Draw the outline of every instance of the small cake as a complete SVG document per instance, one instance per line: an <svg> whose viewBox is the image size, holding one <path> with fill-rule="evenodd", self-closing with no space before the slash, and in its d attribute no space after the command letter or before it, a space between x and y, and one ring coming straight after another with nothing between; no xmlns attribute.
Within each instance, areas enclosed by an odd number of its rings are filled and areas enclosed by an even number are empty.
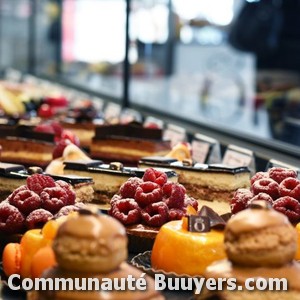
<svg viewBox="0 0 300 300"><path fill-rule="evenodd" d="M38 132L34 132L30 127L24 126L7 126L5 125L0 127L0 144L2 147L1 161L4 162L15 163L19 163L25 165L35 165L43 167L47 165L52 159L52 153L55 146L54 141L54 135L52 134Z"/></svg>
<svg viewBox="0 0 300 300"><path fill-rule="evenodd" d="M45 271L42 278L69 278L91 278L99 280L100 285L103 278L114 280L126 278L130 275L135 279L139 278L143 274L139 271L125 262L127 258L127 240L125 228L116 220L106 215L98 215L84 209L77 217L71 218L61 225L54 240L53 247L58 265ZM141 290L131 290L127 287L124 291L113 289L108 291L102 290L83 291L69 290L51 291L47 290L38 292L37 300L57 299L55 300L70 299L101 299L105 300L114 299L133 299L141 300L146 299L161 300L165 298L154 288L155 284L153 279L146 275L147 289L143 291Z"/></svg>
<svg viewBox="0 0 300 300"><path fill-rule="evenodd" d="M188 196L184 187L177 183L168 180L166 173L159 169L147 168L142 178L134 177L129 178L126 182L122 184L117 194L113 196L110 202L111 206L109 213L125 225L130 242L129 247L131 251L137 251L150 250L143 247L133 248L132 243L138 237L138 244L142 246L147 245L151 249L156 235L162 225L171 220L180 220L185 214L189 206L193 207L196 211L198 208L198 202L194 199Z"/></svg>
<svg viewBox="0 0 300 300"><path fill-rule="evenodd" d="M225 288L221 291L213 292L221 299L227 300L244 299L300 299L300 264L293 260L297 249L297 234L295 229L291 224L286 216L272 209L270 205L264 201L253 201L249 208L233 216L228 222L225 229L225 249L228 259L219 261L208 266L204 274L205 278L212 278L216 279L221 278L227 279L232 278L236 279L236 284L242 288L231 291ZM247 278L262 279L271 279L278 278L287 280L288 290L259 290L256 286L254 282L250 283L254 290L247 290L246 282ZM206 299L205 292L196 299ZM208 292L206 296L211 296L211 293Z"/></svg>
<svg viewBox="0 0 300 300"><path fill-rule="evenodd" d="M161 129L143 127L142 125L135 123L129 123L131 124L104 125L96 127L95 136L92 141L91 150L91 156L95 159L101 159L109 161L117 161L135 163L144 156L156 155L161 156L166 155L171 150L170 141L163 140L163 135Z"/></svg>
<svg viewBox="0 0 300 300"><path fill-rule="evenodd" d="M275 167L265 172L257 172L251 179L251 184L250 189L238 189L233 196L231 200L231 212L234 214L247 208L254 200L263 200L269 203L276 210L286 215L289 219L291 223L297 224L300 220L300 181L297 177L297 173L295 170L283 168Z"/></svg>
<svg viewBox="0 0 300 300"><path fill-rule="evenodd" d="M173 221L167 223L161 227L156 237L152 251L151 260L152 267L157 270L162 270L166 272L171 272L180 275L201 276L208 265L215 261L225 258L224 245L224 237L223 230L226 222L218 215L209 208L204 206L199 212L197 216L188 216L195 219L189 219L189 225L185 219Z"/></svg>
<svg viewBox="0 0 300 300"><path fill-rule="evenodd" d="M209 165L196 163L195 165L190 161L181 162L171 158L163 157L145 157L139 161L138 167L165 167L175 171L178 175L178 182L184 185L189 195L200 201L200 204L209 206L219 213L222 214L230 211L230 201L235 191L239 188L246 188L250 186L250 170L246 167L235 167L220 165Z"/></svg>

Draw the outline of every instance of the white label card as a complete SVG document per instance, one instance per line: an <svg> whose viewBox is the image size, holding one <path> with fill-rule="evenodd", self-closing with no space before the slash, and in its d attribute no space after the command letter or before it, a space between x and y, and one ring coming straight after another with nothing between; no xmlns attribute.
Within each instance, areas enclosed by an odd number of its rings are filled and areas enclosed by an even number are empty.
<svg viewBox="0 0 300 300"><path fill-rule="evenodd" d="M22 78L22 72L19 71L14 69L7 69L5 72L5 78L10 81L15 82L20 82Z"/></svg>
<svg viewBox="0 0 300 300"><path fill-rule="evenodd" d="M248 166L251 164L252 158L253 158L251 154L243 153L230 149L228 149L225 154L223 159L223 163L224 165L240 167L238 166Z"/></svg>
<svg viewBox="0 0 300 300"><path fill-rule="evenodd" d="M206 161L209 154L210 148L210 143L202 141L193 140L192 143L192 154L193 160L197 161L196 162L204 164Z"/></svg>
<svg viewBox="0 0 300 300"><path fill-rule="evenodd" d="M177 126L169 125L167 129L164 132L164 139L172 141L171 142L171 147L173 147L179 143L184 142L186 139L186 133L185 129L182 128Z"/></svg>
<svg viewBox="0 0 300 300"><path fill-rule="evenodd" d="M121 110L121 106L119 104L113 103L108 103L105 109L104 116L106 120L109 120L114 118L118 118L120 116Z"/></svg>

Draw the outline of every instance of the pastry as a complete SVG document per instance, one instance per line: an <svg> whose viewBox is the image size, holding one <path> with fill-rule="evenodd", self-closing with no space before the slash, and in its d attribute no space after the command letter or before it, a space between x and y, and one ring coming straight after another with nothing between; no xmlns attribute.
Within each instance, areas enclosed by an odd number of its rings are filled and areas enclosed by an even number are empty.
<svg viewBox="0 0 300 300"><path fill-rule="evenodd" d="M235 214L247 208L254 200L263 200L271 204L274 209L286 215L292 223L297 224L300 220L300 181L297 177L297 173L295 170L276 167L274 167L265 172L257 172L251 179L251 184L250 189L238 189L233 196L231 200L231 212Z"/></svg>
<svg viewBox="0 0 300 300"><path fill-rule="evenodd" d="M225 288L222 291L212 292L205 291L195 299L208 299L205 297L215 294L221 299L227 300L244 299L300 299L300 264L293 260L297 249L297 234L295 229L291 224L286 216L272 209L270 205L264 201L253 201L248 209L238 213L229 220L226 226L225 233L225 249L228 259L219 261L209 265L204 273L205 278L211 278L215 279L222 278L227 279L232 278L236 279L236 284L241 287L233 291ZM259 290L252 280L251 287L254 290L247 290L247 278L262 279L285 279L287 282L288 289L279 291L275 290Z"/></svg>
<svg viewBox="0 0 300 300"><path fill-rule="evenodd" d="M113 196L110 202L111 207L108 213L123 223L126 227L131 242L135 238L139 238L139 245L145 245L145 242L152 244L157 233L160 227L167 222L173 220L180 220L185 214L190 205L197 211L198 205L196 200L188 196L184 187L177 183L169 181L165 172L157 169L147 168L142 178L132 177L122 184L117 194ZM136 252L140 247L135 249L130 242L130 250Z"/></svg>
<svg viewBox="0 0 300 300"><path fill-rule="evenodd" d="M142 273L125 262L127 258L127 240L125 228L116 220L106 215L96 215L86 210L80 212L79 216L69 219L59 227L58 232L54 240L53 247L58 264L58 266L46 270L43 274L43 278L91 278L98 279L100 283L103 278L112 279L125 278L130 275L137 279ZM127 289L123 291L117 291L113 289L112 291L95 290L91 291L45 291L39 290L37 300L84 299L152 299L165 299L154 288L154 280L146 275L147 287L146 291L134 291Z"/></svg>
<svg viewBox="0 0 300 300"><path fill-rule="evenodd" d="M250 170L246 167L234 167L219 165L194 164L190 160L181 162L171 158L163 157L145 157L140 160L138 166L141 167L165 167L175 171L178 175L178 182L184 185L189 195L200 201L200 205L206 205L211 207L217 212L222 214L230 211L230 207L229 204L234 192L239 188L245 188L250 186Z"/></svg>
<svg viewBox="0 0 300 300"><path fill-rule="evenodd" d="M157 270L162 270L166 272L171 272L180 275L201 276L208 265L217 260L225 258L224 245L224 237L223 230L226 222L210 208L204 206L195 217L194 221L191 218L188 225L185 217L183 220L172 221L167 223L161 227L156 237L152 251L151 260L152 267ZM196 232L194 226L199 227ZM207 221L208 223L202 223ZM203 228L199 228L203 225Z"/></svg>
<svg viewBox="0 0 300 300"><path fill-rule="evenodd" d="M171 150L170 141L163 140L162 135L162 130L160 129L146 128L139 124L135 123L128 123L130 124L114 125L102 125L96 127L95 135L92 141L91 148L91 156L95 159L101 159L109 161L117 161L135 163L144 156L157 155L165 155Z"/></svg>

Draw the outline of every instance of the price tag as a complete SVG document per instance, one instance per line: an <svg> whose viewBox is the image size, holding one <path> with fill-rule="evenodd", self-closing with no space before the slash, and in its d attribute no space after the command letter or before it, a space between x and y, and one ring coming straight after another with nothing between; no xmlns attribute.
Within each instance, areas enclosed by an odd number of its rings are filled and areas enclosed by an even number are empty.
<svg viewBox="0 0 300 300"><path fill-rule="evenodd" d="M104 111L104 117L107 122L114 121L115 119L119 119L121 111L121 106L119 104L113 103L108 103Z"/></svg>
<svg viewBox="0 0 300 300"><path fill-rule="evenodd" d="M247 149L243 148L233 145L228 145L227 149L223 158L222 164L235 167L246 166L248 166L251 171L255 173L255 164L253 152Z"/></svg>
<svg viewBox="0 0 300 300"><path fill-rule="evenodd" d="M195 162L203 164L205 163L210 164L220 163L221 162L221 158L220 145L218 141L214 139L201 134L195 134L192 143L192 157Z"/></svg>
<svg viewBox="0 0 300 300"><path fill-rule="evenodd" d="M151 116L150 116L146 117L146 118L144 122L144 127L154 128L158 128L162 129L164 126L164 122L161 120Z"/></svg>
<svg viewBox="0 0 300 300"><path fill-rule="evenodd" d="M142 115L137 111L133 109L130 109L126 108L122 110L120 118L120 122L123 124L127 124L134 121L141 122L142 120Z"/></svg>
<svg viewBox="0 0 300 300"><path fill-rule="evenodd" d="M15 69L7 69L5 72L5 79L9 80L7 81L16 82L21 82L22 76L23 76L21 72Z"/></svg>
<svg viewBox="0 0 300 300"><path fill-rule="evenodd" d="M102 111L104 106L104 100L102 98L96 97L92 97L92 100L94 104L98 111Z"/></svg>
<svg viewBox="0 0 300 300"><path fill-rule="evenodd" d="M39 84L39 79L37 77L27 74L28 75L24 75L23 81L28 84L37 85Z"/></svg>
<svg viewBox="0 0 300 300"><path fill-rule="evenodd" d="M210 230L210 222L209 217L195 215L191 215L189 216L188 217L188 231L193 232L209 232Z"/></svg>
<svg viewBox="0 0 300 300"><path fill-rule="evenodd" d="M172 124L168 124L167 128L164 132L164 139L166 140L170 140L171 142L171 147L173 147L177 145L178 143L185 142L187 138L185 129L181 127Z"/></svg>

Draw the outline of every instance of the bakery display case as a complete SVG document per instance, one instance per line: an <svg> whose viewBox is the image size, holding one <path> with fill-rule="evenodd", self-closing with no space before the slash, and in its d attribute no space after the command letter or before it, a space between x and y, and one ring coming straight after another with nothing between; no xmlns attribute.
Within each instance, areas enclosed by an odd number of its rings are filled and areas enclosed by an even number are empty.
<svg viewBox="0 0 300 300"><path fill-rule="evenodd" d="M229 34L245 4L244 0L188 0L14 0L1 0L0 8L0 128L0 298L26 300L59 299L117 299L231 299L230 289L212 291L208 285L201 289L197 280L219 278L227 272L237 280L235 288L226 281L239 297L253 297L245 288L250 273L263 274L263 279L284 275L291 285L289 291L280 291L280 296L298 298L299 286L300 182L299 119L300 95L297 74L280 70L271 73L261 69L255 54L234 49L230 44ZM146 283L149 289L133 292L131 286L122 291L109 290L75 291L71 288L53 292L50 286L42 291L35 289L27 290L30 279L94 279L96 284L113 279L123 279L128 276L133 281ZM20 276L22 289L16 292L8 280L11 275Z"/></svg>

